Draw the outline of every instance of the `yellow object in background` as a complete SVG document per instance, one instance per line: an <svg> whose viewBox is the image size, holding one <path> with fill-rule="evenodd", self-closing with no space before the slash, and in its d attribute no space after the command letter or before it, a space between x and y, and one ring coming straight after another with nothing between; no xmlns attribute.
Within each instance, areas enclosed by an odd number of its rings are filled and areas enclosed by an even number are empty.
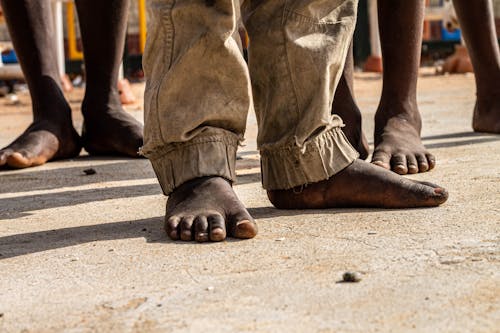
<svg viewBox="0 0 500 333"><path fill-rule="evenodd" d="M83 60L83 52L77 49L76 31L75 27L74 12L74 2L70 2L66 3L66 9L67 9L66 13L68 37L68 42L69 60Z"/></svg>
<svg viewBox="0 0 500 333"><path fill-rule="evenodd" d="M139 49L142 55L144 52L146 40L146 32L147 28L146 21L146 13L145 0L138 0L139 25Z"/></svg>

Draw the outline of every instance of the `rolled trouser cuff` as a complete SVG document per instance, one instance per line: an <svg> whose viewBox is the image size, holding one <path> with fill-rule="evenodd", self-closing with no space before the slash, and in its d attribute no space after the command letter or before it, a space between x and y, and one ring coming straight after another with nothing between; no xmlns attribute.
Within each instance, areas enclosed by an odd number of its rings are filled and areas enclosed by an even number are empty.
<svg viewBox="0 0 500 333"><path fill-rule="evenodd" d="M196 178L210 176L217 176L222 177L232 182L236 180L235 164L238 144L240 140L238 136L229 132L222 135L210 136L200 136L187 142L170 144L147 151L141 152L150 160L164 194L168 195L185 182Z"/></svg>
<svg viewBox="0 0 500 333"><path fill-rule="evenodd" d="M328 179L348 166L359 156L358 152L351 146L340 127L335 127L325 131L306 142L302 148L294 144L284 147L260 147L261 159L262 179L263 187L267 190L281 190L288 189L317 182Z"/></svg>

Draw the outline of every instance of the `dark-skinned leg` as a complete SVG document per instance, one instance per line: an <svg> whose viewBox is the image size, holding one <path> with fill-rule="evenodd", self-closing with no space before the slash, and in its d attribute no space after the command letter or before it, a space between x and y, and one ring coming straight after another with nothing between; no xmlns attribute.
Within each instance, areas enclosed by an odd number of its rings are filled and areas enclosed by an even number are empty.
<svg viewBox="0 0 500 333"><path fill-rule="evenodd" d="M26 80L32 100L33 122L23 134L6 147L0 150L0 167L23 168L42 164L50 160L77 156L81 149L78 135L72 125L71 109L65 99L60 86L60 74L57 66L56 47L54 37L54 29L50 5L50 1L36 1L2 0L1 2L9 29L10 35Z"/></svg>
<svg viewBox="0 0 500 333"><path fill-rule="evenodd" d="M340 43L327 43L323 41L333 37L350 41L353 28L356 1L328 2L317 0L306 1L287 1L286 14L282 16L280 2L264 1L261 6L256 5L246 24L252 42L249 54L255 106L260 131L258 139L261 161L263 185L271 202L279 209L309 209L356 206L361 207L371 206L393 208L437 206L447 200L447 191L436 185L411 181L392 172L355 158L357 154L348 143L340 128L340 120L334 116L329 117L331 110L328 103L335 95L334 83L342 74L344 60L348 53L348 45ZM325 16L332 9L346 16L334 16L344 26L334 31L313 26L302 26L305 17L316 17L316 10ZM283 30L288 32L285 37L286 50L283 46ZM264 22L275 29L273 34ZM283 67L283 58L288 60Z"/></svg>
<svg viewBox="0 0 500 333"><path fill-rule="evenodd" d="M453 1L474 69L476 79L477 95L477 99L474 111L473 122L473 127L475 131L481 132L500 133L500 87L498 84L500 81L500 55L495 27L492 1L488 0L478 0L474 1L460 0Z"/></svg>
<svg viewBox="0 0 500 333"><path fill-rule="evenodd" d="M98 155L107 154L127 155L133 157L138 157L138 150L142 145L142 125L130 115L123 110L117 85L118 76L124 48L129 0L121 0L103 1L97 0L80 0L76 2L82 37L86 71L86 91L82 106L82 111L84 118L84 125L82 136L83 146L89 153Z"/></svg>
<svg viewBox="0 0 500 333"><path fill-rule="evenodd" d="M375 116L375 129L374 138L375 148L372 163L400 174L424 172L432 169L435 165L435 159L422 144L420 136L421 126L421 121L416 98L418 71L420 63L421 45L423 26L424 0L378 0L380 34L383 58L383 89L380 103Z"/></svg>
<svg viewBox="0 0 500 333"><path fill-rule="evenodd" d="M343 131L351 144L359 153L361 159L366 159L369 153L369 149L367 141L362 129L362 118L361 113L355 101L353 86L353 78L354 66L352 42L346 60L344 70L335 93L332 109L332 113L337 114L342 118L345 124Z"/></svg>

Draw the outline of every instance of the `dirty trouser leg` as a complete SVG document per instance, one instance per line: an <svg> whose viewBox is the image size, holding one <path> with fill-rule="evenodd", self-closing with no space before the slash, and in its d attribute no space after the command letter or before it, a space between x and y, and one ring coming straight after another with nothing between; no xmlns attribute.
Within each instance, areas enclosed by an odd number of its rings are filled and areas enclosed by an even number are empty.
<svg viewBox="0 0 500 333"><path fill-rule="evenodd" d="M167 195L186 181L205 176L221 176L231 181L235 180L235 163L237 146L243 135L248 111L252 106L251 91L248 70L242 55L237 24L240 15L239 0L152 0L149 7L148 39L143 62L147 79L145 95L145 144L141 152L150 159L163 191Z"/></svg>
<svg viewBox="0 0 500 333"><path fill-rule="evenodd" d="M327 179L349 165L359 156L348 142L341 129L343 125L341 118L330 113L335 90L341 75L355 25L357 0L247 0L244 5L243 12L250 38L249 62L256 111L259 129L258 142L261 158L263 185L266 190L287 189Z"/></svg>

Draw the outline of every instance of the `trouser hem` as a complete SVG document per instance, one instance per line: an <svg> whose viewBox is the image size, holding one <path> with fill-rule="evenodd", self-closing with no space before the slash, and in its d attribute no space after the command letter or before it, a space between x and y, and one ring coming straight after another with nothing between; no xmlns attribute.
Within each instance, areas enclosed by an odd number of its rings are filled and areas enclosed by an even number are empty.
<svg viewBox="0 0 500 333"><path fill-rule="evenodd" d="M237 135L228 133L228 134L213 136L202 136L186 142L170 144L156 148L148 152L143 151L143 155L149 158L164 194L168 195L185 182L196 178L210 176L217 176L222 177L233 183L236 179L235 165L236 159L236 155L239 139Z"/></svg>
<svg viewBox="0 0 500 333"><path fill-rule="evenodd" d="M303 147L299 147L295 144L284 147L266 147L260 149L261 157L262 182L263 186L266 190L277 190L290 189L299 186L317 182L328 179L348 166L359 156L358 152L351 146L340 127L336 127L327 130L306 142Z"/></svg>

